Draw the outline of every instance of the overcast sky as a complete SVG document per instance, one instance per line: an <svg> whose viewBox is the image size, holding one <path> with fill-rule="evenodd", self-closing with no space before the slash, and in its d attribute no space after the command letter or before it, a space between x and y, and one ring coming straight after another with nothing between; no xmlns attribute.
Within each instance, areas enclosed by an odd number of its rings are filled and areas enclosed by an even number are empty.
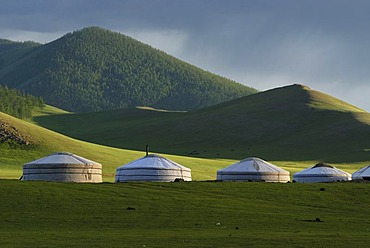
<svg viewBox="0 0 370 248"><path fill-rule="evenodd" d="M54 40L69 32L89 26L98 26L123 33L204 69L258 89L264 90L299 82L312 88L342 99L365 110L370 112L370 1L366 0L54 0L0 0L0 37L18 41L30 40L46 43Z"/></svg>

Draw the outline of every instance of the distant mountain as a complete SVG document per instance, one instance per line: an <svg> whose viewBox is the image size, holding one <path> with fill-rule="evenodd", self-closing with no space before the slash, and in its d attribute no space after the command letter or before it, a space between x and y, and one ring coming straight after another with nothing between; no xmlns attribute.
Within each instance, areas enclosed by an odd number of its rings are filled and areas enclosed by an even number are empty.
<svg viewBox="0 0 370 248"><path fill-rule="evenodd" d="M42 45L39 43L31 41L21 42L17 42L5 39L1 39L0 37L0 54L1 54L7 51L19 49L30 48L36 47Z"/></svg>
<svg viewBox="0 0 370 248"><path fill-rule="evenodd" d="M258 92L256 90L198 68L124 35L96 27L91 27L67 34L61 38L48 44L42 45L35 43L15 43L4 40L0 40L0 51L6 52L0 60L0 84L24 90L34 95L43 97L48 104L64 109L75 112L96 111L132 107L140 105L176 110L186 110L197 109Z"/></svg>
<svg viewBox="0 0 370 248"><path fill-rule="evenodd" d="M35 121L41 125L70 136L92 142L116 147L141 150L145 144L150 144L152 149L158 152L212 158L227 158L240 159L251 156L259 156L268 160L295 161L320 161L337 163L370 162L369 140L370 130L370 114L358 108L326 94L314 90L302 85L291 85L240 98L203 109L184 113L157 111L145 109L138 109L120 110L97 113L74 114L39 117Z"/></svg>
<svg viewBox="0 0 370 248"><path fill-rule="evenodd" d="M15 61L20 60L26 55L33 51L37 47L41 45L41 44L34 42L30 41L24 42L16 42L4 39L0 39L0 71L4 68L11 64L17 62Z"/></svg>

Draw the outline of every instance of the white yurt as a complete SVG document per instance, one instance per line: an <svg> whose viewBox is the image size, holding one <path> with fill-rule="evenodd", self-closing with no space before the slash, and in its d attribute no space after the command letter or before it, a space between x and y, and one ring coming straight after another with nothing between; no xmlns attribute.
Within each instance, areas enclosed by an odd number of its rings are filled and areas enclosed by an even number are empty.
<svg viewBox="0 0 370 248"><path fill-rule="evenodd" d="M186 181L191 181L191 170L175 162L156 154L151 154L139 159L117 168L115 178L115 182L143 181L170 182L180 179Z"/></svg>
<svg viewBox="0 0 370 248"><path fill-rule="evenodd" d="M274 165L259 158L247 158L241 161L230 166L217 171L217 180L226 181L253 181L276 182L286 182L290 181L290 174L289 172Z"/></svg>
<svg viewBox="0 0 370 248"><path fill-rule="evenodd" d="M370 165L360 169L352 174L352 180L370 180Z"/></svg>
<svg viewBox="0 0 370 248"><path fill-rule="evenodd" d="M293 176L293 180L297 182L309 183L312 182L327 182L344 181L348 181L352 179L351 174L348 173L332 166L324 163L319 163L299 172L295 173Z"/></svg>
<svg viewBox="0 0 370 248"><path fill-rule="evenodd" d="M23 165L23 173L22 180L32 180L55 181L62 182L95 183L102 183L102 165L93 161L84 158L71 153L62 152L58 152L37 160L31 162Z"/></svg>

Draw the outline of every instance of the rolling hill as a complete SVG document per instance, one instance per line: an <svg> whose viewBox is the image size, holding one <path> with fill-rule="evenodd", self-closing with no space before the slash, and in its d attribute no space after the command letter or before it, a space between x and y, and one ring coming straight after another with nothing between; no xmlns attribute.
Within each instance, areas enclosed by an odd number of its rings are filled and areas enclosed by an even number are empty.
<svg viewBox="0 0 370 248"><path fill-rule="evenodd" d="M85 142L73 139L11 116L0 112L0 178L19 178L22 174L22 166L23 164L56 152L62 151L71 152L103 164L103 181L113 181L115 171L117 167L144 156L146 154L142 151L145 147L145 143L138 151L126 150L108 147ZM168 155L162 154L168 158L192 169L192 175L194 180L209 180L215 178L217 170L233 162L229 160L214 160L193 158L181 156ZM64 112L48 106L41 111L44 114L59 112L64 114Z"/></svg>
<svg viewBox="0 0 370 248"><path fill-rule="evenodd" d="M179 60L169 55L122 34L96 27L90 27L67 34L59 39L44 45L33 43L17 43L4 40L0 41L0 84L15 88L22 89L33 95L42 97L49 104L70 111L77 112L96 111L132 107L141 105L176 110L184 110L197 109L258 92L256 90L203 70Z"/></svg>
<svg viewBox="0 0 370 248"><path fill-rule="evenodd" d="M292 85L263 92L199 110L187 112L179 112L161 111L145 108L141 108L93 113L50 115L35 117L34 121L40 125L75 138L104 145L127 149L139 149L145 144L149 144L154 151L180 155L209 158L217 158L240 159L251 156L258 156L271 161L289 161L292 165L307 161L317 161L340 164L345 167L352 168L353 164L358 164L370 163L370 114L362 110L340 100L302 85Z"/></svg>

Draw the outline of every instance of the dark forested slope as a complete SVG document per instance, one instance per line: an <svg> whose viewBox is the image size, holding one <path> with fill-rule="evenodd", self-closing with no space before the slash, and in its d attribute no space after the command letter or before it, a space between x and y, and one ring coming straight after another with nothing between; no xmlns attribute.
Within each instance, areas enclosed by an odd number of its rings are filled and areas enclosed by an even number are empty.
<svg viewBox="0 0 370 248"><path fill-rule="evenodd" d="M40 44L32 41L20 42L15 42L10 40L4 39L0 39L0 54L4 53L2 52L18 49L32 48L35 47L42 45Z"/></svg>
<svg viewBox="0 0 370 248"><path fill-rule="evenodd" d="M35 97L15 89L8 89L10 88L0 86L0 111L13 116L20 118L31 117L33 108L40 108L44 107L44 100L40 97Z"/></svg>
<svg viewBox="0 0 370 248"><path fill-rule="evenodd" d="M5 39L0 39L0 70L17 61L21 61L22 58L33 51L37 47L41 45L41 44L34 42L30 41L22 42L16 42Z"/></svg>
<svg viewBox="0 0 370 248"><path fill-rule="evenodd" d="M79 112L123 108L144 105L159 108L182 110L196 109L226 101L256 92L256 90L227 79L205 71L177 59L167 54L119 33L114 32L96 27L92 27L70 33L55 41L42 46L34 47L31 53L26 54L17 60L10 60L6 66L0 66L0 84L23 89L32 94L43 97L47 103L71 111Z"/></svg>

